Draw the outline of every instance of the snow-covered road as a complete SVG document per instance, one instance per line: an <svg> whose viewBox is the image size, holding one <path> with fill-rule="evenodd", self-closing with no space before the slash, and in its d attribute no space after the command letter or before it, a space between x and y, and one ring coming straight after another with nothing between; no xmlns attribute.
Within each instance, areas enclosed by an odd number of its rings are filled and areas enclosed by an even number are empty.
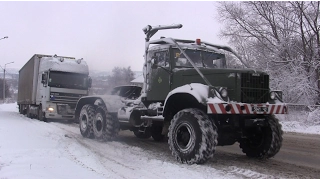
<svg viewBox="0 0 320 180"><path fill-rule="evenodd" d="M168 178L199 179L250 178L281 178L265 173L257 172L247 168L230 165L223 169L205 165L191 165L181 164L173 160L166 153L162 154L162 151L157 150L157 146L145 148L143 149L130 143L125 143L125 141L101 142L95 140L83 138L80 134L77 124L72 124L64 122L53 122L47 123L41 122L35 119L30 119L18 113L17 104L0 105L0 178L21 178L25 179L40 178L52 178L56 179L75 178L79 179L86 178L94 179L107 178L145 178L152 179L159 178L163 179ZM136 138L126 137L128 133L122 136L128 141L140 141Z"/></svg>

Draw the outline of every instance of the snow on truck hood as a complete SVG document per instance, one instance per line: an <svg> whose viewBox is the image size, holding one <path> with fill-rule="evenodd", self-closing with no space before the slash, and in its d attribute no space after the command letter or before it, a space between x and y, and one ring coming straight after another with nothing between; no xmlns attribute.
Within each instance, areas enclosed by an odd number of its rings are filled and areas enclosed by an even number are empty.
<svg viewBox="0 0 320 180"><path fill-rule="evenodd" d="M49 69L49 67L51 71L58 71L74 73L86 74L87 76L89 73L89 71L88 66L86 62L82 60L79 64L77 61L78 60L65 58L64 59L61 63L59 56L58 58L52 57L42 57L40 61L40 72L43 72Z"/></svg>

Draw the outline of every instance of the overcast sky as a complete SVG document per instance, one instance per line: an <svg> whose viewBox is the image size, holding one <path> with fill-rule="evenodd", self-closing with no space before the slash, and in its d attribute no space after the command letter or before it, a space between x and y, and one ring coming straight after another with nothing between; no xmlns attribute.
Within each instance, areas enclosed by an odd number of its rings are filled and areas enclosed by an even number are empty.
<svg viewBox="0 0 320 180"><path fill-rule="evenodd" d="M216 2L209 1L199 2L182 1L172 2L168 1L156 2L139 1L115 2L109 1L99 2L17 2L2 1L0 4L0 38L7 36L10 38L0 40L0 65L13 61L14 63L6 66L9 68L12 67L20 69L34 54L42 54L68 56L79 58L83 58L87 61L90 70L111 71L115 66L124 67L130 66L133 71L141 71L143 63L144 43L144 34L142 30L146 25L167 25L179 23L183 25L183 29L159 31L152 39L158 38L161 36L185 39L193 39L200 38L204 41L220 44L227 45L226 41L219 38L218 33L221 27L216 18Z"/></svg>

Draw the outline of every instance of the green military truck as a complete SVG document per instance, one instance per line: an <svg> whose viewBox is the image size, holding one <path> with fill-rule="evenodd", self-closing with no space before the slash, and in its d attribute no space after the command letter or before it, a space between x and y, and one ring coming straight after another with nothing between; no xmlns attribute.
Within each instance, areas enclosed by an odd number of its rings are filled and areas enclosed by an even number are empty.
<svg viewBox="0 0 320 180"><path fill-rule="evenodd" d="M225 51L228 51L239 57L231 48L212 44L199 40L185 40L162 37L156 40L149 40L157 31L167 29L177 29L183 27L180 25L158 26L153 27L149 25L143 29L146 36L145 41L145 61L143 71L144 78L143 87L129 86L116 87L111 95L82 97L78 102L76 108L76 117L79 121L80 131L84 137L108 140L112 140L117 134L119 130L131 130L139 138L152 138L158 142L168 138L168 144L173 156L180 162L190 164L196 163L200 164L205 162L214 155L216 146L232 145L238 141L242 150L247 156L262 159L270 158L276 155L281 148L283 132L278 120L273 114L287 114L287 105L282 102L282 91L272 91L269 86L269 75L263 72L252 69L232 69L227 67Z"/></svg>

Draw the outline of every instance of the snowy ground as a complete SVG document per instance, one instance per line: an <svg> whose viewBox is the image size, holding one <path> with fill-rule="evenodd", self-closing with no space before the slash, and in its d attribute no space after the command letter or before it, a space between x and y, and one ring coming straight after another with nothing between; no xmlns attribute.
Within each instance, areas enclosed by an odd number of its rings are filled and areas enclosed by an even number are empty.
<svg viewBox="0 0 320 180"><path fill-rule="evenodd" d="M233 167L235 172L241 172L241 174L233 173L229 173L206 166L196 165L188 165L168 161L161 159L138 147L129 145L119 142L102 143L95 140L85 139L80 135L79 130L75 125L56 122L50 123L45 123L34 119L30 119L18 113L17 104L0 104L0 178L21 178L26 179L39 178L52 178L56 179L75 178L79 179L88 178L92 179L111 178L149 178L147 179L162 178L205 179L230 179L248 177L258 178L260 177L269 178L269 177L250 170ZM320 134L319 130L320 126L313 123L304 123L292 120L286 122L293 117L284 116L279 117L285 131L307 133ZM100 152L102 148L104 153Z"/></svg>

